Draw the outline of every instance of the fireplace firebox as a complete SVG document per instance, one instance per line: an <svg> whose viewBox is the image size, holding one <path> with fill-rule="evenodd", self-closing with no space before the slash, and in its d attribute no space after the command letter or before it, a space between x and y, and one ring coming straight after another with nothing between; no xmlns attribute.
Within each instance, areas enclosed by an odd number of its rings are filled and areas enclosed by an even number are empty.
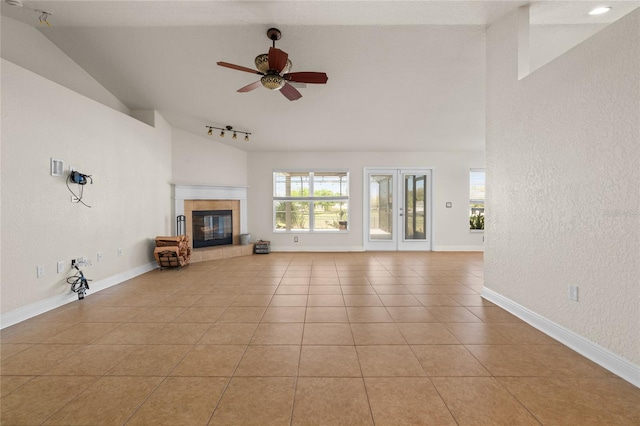
<svg viewBox="0 0 640 426"><path fill-rule="evenodd" d="M197 248L224 245L229 245L233 244L232 210L200 210L192 212L193 248Z"/></svg>

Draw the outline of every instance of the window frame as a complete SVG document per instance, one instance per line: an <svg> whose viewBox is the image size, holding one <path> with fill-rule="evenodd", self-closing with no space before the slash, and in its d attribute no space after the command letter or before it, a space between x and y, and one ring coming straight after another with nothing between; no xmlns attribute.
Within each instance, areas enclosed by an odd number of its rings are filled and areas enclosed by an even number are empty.
<svg viewBox="0 0 640 426"><path fill-rule="evenodd" d="M312 233L323 234L348 233L350 228L349 211L350 173L349 169L315 169L274 169L272 173L272 227L274 233ZM345 229L317 229L314 227L315 221L315 203L319 202L329 202L346 203L347 209L346 225ZM308 229L297 229L277 228L277 215L276 208L279 202L307 202L309 206L308 219ZM309 185L308 187L310 196L276 196L277 183L276 180L279 173L287 173L298 174L307 173ZM315 191L315 175L321 173L344 173L346 180L346 186L345 190L347 195L337 196L318 196L312 195Z"/></svg>
<svg viewBox="0 0 640 426"><path fill-rule="evenodd" d="M486 204L485 206L486 198L486 172L485 168L471 168L469 172L469 215L470 221L473 214L474 209L471 205L476 204L482 203L482 210L480 213L486 218L485 214ZM473 173L479 173L481 172L483 176L483 193L485 194L482 199L478 198L472 198L473 192ZM472 228L470 223L469 226L469 231L472 233L484 233L484 219L483 221L482 228Z"/></svg>

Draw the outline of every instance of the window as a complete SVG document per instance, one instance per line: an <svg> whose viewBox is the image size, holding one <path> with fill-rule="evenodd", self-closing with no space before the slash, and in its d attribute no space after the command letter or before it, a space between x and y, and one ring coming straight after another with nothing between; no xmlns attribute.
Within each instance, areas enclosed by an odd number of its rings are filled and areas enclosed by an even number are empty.
<svg viewBox="0 0 640 426"><path fill-rule="evenodd" d="M470 230L484 230L484 219L485 185L485 173L484 169L471 169L470 174Z"/></svg>
<svg viewBox="0 0 640 426"><path fill-rule="evenodd" d="M273 199L274 217L274 231L296 231L329 232L345 231L348 229L348 200L349 177L347 171L275 171L273 175L274 187Z"/></svg>

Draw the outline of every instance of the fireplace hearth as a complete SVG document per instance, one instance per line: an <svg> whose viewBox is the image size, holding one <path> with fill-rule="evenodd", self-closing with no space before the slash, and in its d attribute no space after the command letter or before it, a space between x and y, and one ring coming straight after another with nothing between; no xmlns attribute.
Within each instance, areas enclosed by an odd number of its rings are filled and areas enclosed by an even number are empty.
<svg viewBox="0 0 640 426"><path fill-rule="evenodd" d="M209 247L214 246L229 245L233 245L233 215L232 210L194 210L192 213L192 238L193 248Z"/></svg>

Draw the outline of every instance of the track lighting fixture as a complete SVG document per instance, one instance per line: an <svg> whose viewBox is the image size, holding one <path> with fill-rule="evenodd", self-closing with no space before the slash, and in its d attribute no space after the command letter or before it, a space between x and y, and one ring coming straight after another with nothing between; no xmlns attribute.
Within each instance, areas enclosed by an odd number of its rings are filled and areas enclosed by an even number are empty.
<svg viewBox="0 0 640 426"><path fill-rule="evenodd" d="M207 134L211 137L213 133L213 129L220 130L219 137L224 137L226 131L232 132L232 139L238 139L238 133L246 135L244 137L244 141L249 141L250 132L241 131L233 129L233 127L228 125L224 127L208 126L207 124L206 128L208 129Z"/></svg>

